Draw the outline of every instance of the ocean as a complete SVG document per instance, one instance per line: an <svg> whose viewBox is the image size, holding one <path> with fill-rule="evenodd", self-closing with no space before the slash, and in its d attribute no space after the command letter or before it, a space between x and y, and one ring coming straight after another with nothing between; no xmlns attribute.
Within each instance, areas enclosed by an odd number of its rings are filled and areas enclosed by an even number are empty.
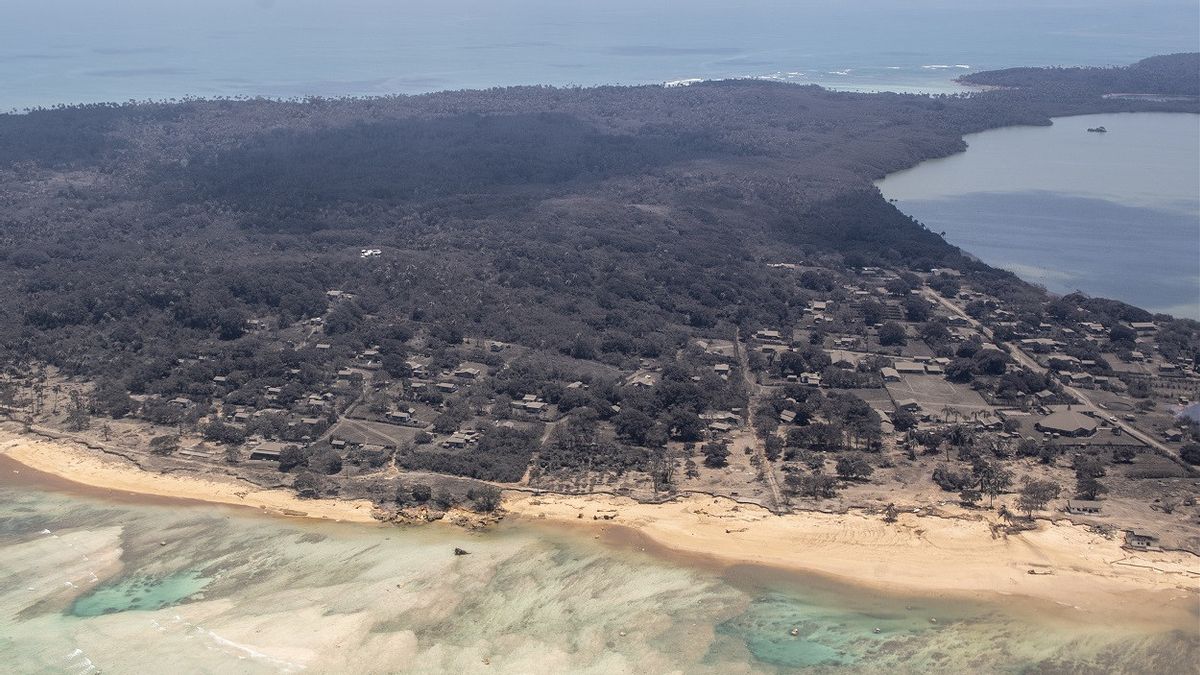
<svg viewBox="0 0 1200 675"><path fill-rule="evenodd" d="M658 84L712 78L752 77L862 91L963 92L953 78L977 70L1018 66L1126 64L1154 54L1196 50L1200 41L1200 3L1190 0L981 0L977 2L866 0L833 3L822 0L610 0L588 3L553 0L345 0L212 0L181 2L154 0L0 0L0 111L73 103L223 96L366 96L514 85ZM1060 129L1002 130L974 137L968 154L893 177L885 183L908 211L970 252L1060 293L1078 289L1197 319L1200 314L1200 225L1196 222L1196 124L1145 116L1100 139ZM998 166L1014 179L1003 186L955 183L961 193L916 187L925 175L942 182L950 172L970 168L966 175L996 180ZM1060 151L1087 149L1096 165L1056 163L1051 169L1073 173L1065 190L1049 186L1056 174L1028 170ZM1177 191L1168 195L1131 195L1129 183L1168 181ZM1037 145L1053 138L1053 149Z"/></svg>
<svg viewBox="0 0 1200 675"><path fill-rule="evenodd" d="M1049 65L1121 65L1155 54L1195 50L1200 39L1200 6L1193 0L1018 0L856 0L850 3L821 0L607 0L587 3L556 0L214 0L175 2L156 0L3 0L0 24L0 110L69 103L223 96L376 95L512 85L580 85L660 83L698 78L759 77L857 90L961 91L952 78L978 69Z"/></svg>
<svg viewBox="0 0 1200 675"><path fill-rule="evenodd" d="M964 600L883 594L814 577L747 567L725 569L649 551L635 536L592 539L590 532L512 523L480 534L442 526L405 527L326 523L264 516L245 510L126 497L117 500L38 480L6 463L0 483L0 657L9 673L215 672L618 673L937 672L1183 672L1200 657L1200 639L1186 628L1106 625L1012 599Z"/></svg>
<svg viewBox="0 0 1200 675"><path fill-rule="evenodd" d="M1080 290L1087 294L1118 299L1154 311L1200 320L1200 116L1192 114L1138 113L1061 117L1048 127L1010 127L967 136L967 152L927 162L877 182L880 190L900 208L966 251L1059 294ZM1089 133L1086 129L1104 126L1108 133Z"/></svg>

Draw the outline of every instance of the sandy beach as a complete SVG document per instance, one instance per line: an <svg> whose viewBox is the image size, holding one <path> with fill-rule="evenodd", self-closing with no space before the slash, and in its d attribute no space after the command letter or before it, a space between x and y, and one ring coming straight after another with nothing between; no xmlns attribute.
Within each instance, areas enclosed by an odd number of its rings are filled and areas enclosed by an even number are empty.
<svg viewBox="0 0 1200 675"><path fill-rule="evenodd" d="M504 509L510 519L574 529L615 542L637 540L666 554L684 556L701 563L725 567L748 564L822 576L887 592L963 597L1020 596L1054 602L1069 616L1103 620L1119 610L1122 622L1194 621L1200 610L1200 557L1184 552L1123 550L1119 533L1110 539L1066 520L1040 521L1038 529L1014 535L993 534L994 513L966 512L949 516L901 513L897 523L885 523L881 516L852 511L844 514L801 512L778 517L760 507L718 497L691 494L665 504L645 504L623 497L602 494L575 496L505 491ZM286 491L261 489L229 479L146 472L130 462L78 444L4 432L0 434L0 454L26 468L88 487L126 494L249 507L271 514L353 522L374 522L369 501L303 500Z"/></svg>
<svg viewBox="0 0 1200 675"><path fill-rule="evenodd" d="M1162 622L1167 614L1193 625L1200 603L1200 558L1185 552L1135 552L1122 549L1119 534L1112 540L1066 521L1039 521L1039 530L1013 535L993 535L988 518L977 513L953 517L901 514L897 523L885 523L880 516L854 512L839 514L808 512L777 516L759 507L708 496L690 496L665 504L644 504L612 495L567 496L510 494L504 506L516 517L604 531L622 527L635 531L657 546L725 566L752 564L821 575L845 582L871 586L886 592L977 597L1022 596L1054 602L1069 615L1103 620L1119 610L1122 621Z"/></svg>
<svg viewBox="0 0 1200 675"><path fill-rule="evenodd" d="M89 487L116 492L253 508L270 514L362 523L376 521L372 516L372 504L365 500L300 499L292 492L279 489L261 489L247 483L221 477L203 478L192 475L166 474L145 471L130 462L78 444L0 431L0 454L28 468Z"/></svg>

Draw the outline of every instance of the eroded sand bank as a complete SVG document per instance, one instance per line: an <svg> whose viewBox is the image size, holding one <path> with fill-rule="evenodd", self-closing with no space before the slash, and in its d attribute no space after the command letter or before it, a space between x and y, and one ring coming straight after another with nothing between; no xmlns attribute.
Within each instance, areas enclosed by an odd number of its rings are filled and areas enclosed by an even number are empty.
<svg viewBox="0 0 1200 675"><path fill-rule="evenodd" d="M995 515L969 511L950 517L901 513L897 523L885 523L880 516L855 512L840 514L806 512L777 516L759 507L717 497L690 495L665 504L645 504L614 495L569 496L506 491L504 509L516 519L588 530L598 535L624 527L669 552L699 557L721 566L752 564L790 571L821 574L842 581L899 593L976 596L995 595L1023 596L1054 602L1070 615L1104 621L1117 615L1124 622L1194 621L1200 610L1200 557L1184 552L1133 552L1122 548L1120 536L1109 538L1066 520L1039 522L1039 529L1009 536L994 533ZM74 443L0 432L0 453L26 467L87 486L120 492L256 508L269 513L354 522L373 522L371 503L365 500L302 500L286 490L266 490L225 478L151 473L133 464Z"/></svg>
<svg viewBox="0 0 1200 675"><path fill-rule="evenodd" d="M125 460L77 444L0 431L0 453L29 468L87 486L120 492L255 508L275 514L354 522L374 522L371 502L364 500L300 499L292 492L280 489L261 489L247 483L218 476L209 478L192 475L163 474L146 471Z"/></svg>
<svg viewBox="0 0 1200 675"><path fill-rule="evenodd" d="M845 514L806 512L777 516L761 508L722 498L692 495L666 504L644 504L612 495L577 496L510 494L505 504L509 512L523 518L596 529L623 527L632 529L665 549L706 558L720 565L752 564L824 575L842 581L899 593L984 596L990 594L1025 596L1051 601L1077 615L1090 614L1099 620L1119 610L1122 621L1162 622L1164 614L1178 612L1178 619L1194 621L1200 601L1200 558L1185 552L1132 552L1122 548L1120 536L1110 539L1067 521L1039 521L1039 529L1015 535L994 534L988 516L939 517L901 514L897 523L887 523L879 516L852 512Z"/></svg>

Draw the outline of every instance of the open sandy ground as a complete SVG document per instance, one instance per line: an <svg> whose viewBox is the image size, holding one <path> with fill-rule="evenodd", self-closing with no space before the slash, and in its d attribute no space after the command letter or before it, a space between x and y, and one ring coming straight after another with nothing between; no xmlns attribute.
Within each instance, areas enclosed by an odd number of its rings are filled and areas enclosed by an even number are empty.
<svg viewBox="0 0 1200 675"><path fill-rule="evenodd" d="M777 516L760 507L705 495L685 496L664 504L643 504L627 498L603 494L576 496L506 491L504 507L511 519L578 529L618 541L628 532L668 554L677 554L719 566L754 565L820 575L890 593L941 596L1021 596L1056 603L1068 617L1200 627L1200 557L1176 551L1133 552L1122 548L1120 537L1110 539L1068 521L1039 521L1039 529L1008 536L993 533L991 515L968 511L951 517L902 513L896 523L885 523L880 516L854 512L839 514L804 512ZM286 490L266 490L229 479L146 472L131 463L81 445L0 431L0 454L35 471L118 494L134 494L256 508L267 513L354 522L374 522L371 503L364 500L302 500Z"/></svg>
<svg viewBox="0 0 1200 675"><path fill-rule="evenodd" d="M222 477L203 478L193 475L162 474L143 470L130 462L81 445L16 434L0 429L0 454L34 470L88 486L118 492L255 508L272 514L354 522L374 522L371 502L364 500L304 500L287 490L258 488L250 484Z"/></svg>
<svg viewBox="0 0 1200 675"><path fill-rule="evenodd" d="M1122 549L1120 538L1110 539L1067 521L1039 521L1039 529L1014 535L994 535L988 517L975 512L949 517L901 514L897 523L885 523L881 516L853 512L842 514L806 512L777 516L760 507L717 497L692 495L664 504L644 504L613 495L562 496L509 493L504 507L520 518L596 529L631 528L657 546L706 559L718 565L752 564L817 574L887 592L986 598L995 594L1035 598L1056 603L1068 615L1102 620L1119 615L1124 622L1144 620L1158 625L1173 614L1173 623L1200 628L1200 557L1184 552L1134 552Z"/></svg>

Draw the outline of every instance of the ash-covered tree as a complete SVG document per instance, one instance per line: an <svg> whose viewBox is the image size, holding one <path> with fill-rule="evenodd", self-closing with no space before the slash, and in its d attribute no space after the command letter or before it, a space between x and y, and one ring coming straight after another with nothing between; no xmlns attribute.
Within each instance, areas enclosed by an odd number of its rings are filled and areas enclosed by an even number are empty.
<svg viewBox="0 0 1200 675"><path fill-rule="evenodd" d="M323 480L314 473L306 471L298 475L293 482L293 487L300 498L309 499L314 499L319 497L323 489Z"/></svg>
<svg viewBox="0 0 1200 675"><path fill-rule="evenodd" d="M836 497L837 493L837 478L817 471L810 473L797 471L788 474L784 481L790 493L813 499L824 499Z"/></svg>
<svg viewBox="0 0 1200 675"><path fill-rule="evenodd" d="M281 472L287 472L294 468L307 465L307 457L301 448L296 445L288 445L281 450L278 460L278 467Z"/></svg>
<svg viewBox="0 0 1200 675"><path fill-rule="evenodd" d="M622 409L612 420L619 435L637 445L644 445L654 425L654 420L642 411L631 408Z"/></svg>
<svg viewBox="0 0 1200 675"><path fill-rule="evenodd" d="M471 500L473 508L478 511L488 513L496 511L501 506L502 495L500 490L494 486L490 485L484 485L472 488L468 493L467 497Z"/></svg>
<svg viewBox="0 0 1200 675"><path fill-rule="evenodd" d="M904 328L899 324L893 321L890 321L883 324L878 333L878 338L881 345L886 346L902 346L906 344L906 334Z"/></svg>
<svg viewBox="0 0 1200 675"><path fill-rule="evenodd" d="M1128 464L1133 462L1136 457L1136 449L1129 447L1119 447L1113 451L1112 461L1115 463ZM1198 446L1196 456L1197 462L1200 462L1200 446Z"/></svg>
<svg viewBox="0 0 1200 675"><path fill-rule="evenodd" d="M432 488L427 484L419 483L412 486L410 493L412 500L417 503L424 503L429 501L432 497Z"/></svg>
<svg viewBox="0 0 1200 675"><path fill-rule="evenodd" d="M873 473L874 469L863 455L859 453L843 453L837 460L835 469L838 476L844 480L857 480L866 479Z"/></svg>
<svg viewBox="0 0 1200 675"><path fill-rule="evenodd" d="M90 427L90 413L87 403L77 390L70 391L70 398L67 408L66 428L70 431L77 432L85 430Z"/></svg>
<svg viewBox="0 0 1200 675"><path fill-rule="evenodd" d="M1076 481L1076 494L1080 499L1095 500L1102 494L1108 492L1108 488L1101 483L1095 476L1086 474L1077 474Z"/></svg>
<svg viewBox="0 0 1200 675"><path fill-rule="evenodd" d="M704 465L710 468L725 468L728 464L728 458L730 454L727 441L715 441L704 444L702 448L704 456Z"/></svg>
<svg viewBox="0 0 1200 675"><path fill-rule="evenodd" d="M1004 468L997 463L984 460L979 460L973 467L973 474L978 481L979 489L981 493L989 497L989 508L993 505L995 497L1007 490L1012 485L1012 472Z"/></svg>
<svg viewBox="0 0 1200 675"><path fill-rule="evenodd" d="M179 438L175 435L161 435L151 439L149 443L150 450L152 454L164 456L174 453L179 448Z"/></svg>
<svg viewBox="0 0 1200 675"><path fill-rule="evenodd" d="M1048 480L1035 479L1026 481L1022 487L1018 499L1018 507L1027 512L1027 517L1031 518L1034 511L1041 510L1052 500L1058 497L1061 491L1061 487L1058 483Z"/></svg>

